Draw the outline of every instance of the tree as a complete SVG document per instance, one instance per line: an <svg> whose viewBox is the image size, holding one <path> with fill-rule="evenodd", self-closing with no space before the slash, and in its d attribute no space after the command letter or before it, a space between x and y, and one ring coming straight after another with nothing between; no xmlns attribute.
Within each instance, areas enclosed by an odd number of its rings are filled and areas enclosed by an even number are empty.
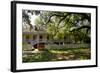
<svg viewBox="0 0 100 73"><path fill-rule="evenodd" d="M79 41L86 42L90 42L90 38L89 34L90 36L91 22L91 14L89 13L78 13L66 12L62 12L46 11L41 11L27 10L26 16L24 12L23 14L23 20L25 21L22 21L28 23L28 26L29 24L31 29L32 27L30 23L30 22L29 18L30 20L28 13L34 14L39 16L38 17L35 21L35 23L36 25L45 26L46 30L50 36L51 39L64 39L68 34L74 37L73 40L77 40L75 42ZM87 40L89 41L86 41Z"/></svg>
<svg viewBox="0 0 100 73"><path fill-rule="evenodd" d="M33 27L30 20L30 16L36 14L34 15L38 15L40 12L40 11L28 10L22 10L22 23L24 26L27 25L31 26L30 27L30 31ZM27 27L28 26L26 26L26 27Z"/></svg>

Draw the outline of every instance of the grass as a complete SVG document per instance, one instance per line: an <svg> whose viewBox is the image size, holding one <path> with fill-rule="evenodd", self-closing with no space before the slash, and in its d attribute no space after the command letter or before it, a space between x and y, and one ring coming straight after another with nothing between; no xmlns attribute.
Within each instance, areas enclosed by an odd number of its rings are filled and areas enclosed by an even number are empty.
<svg viewBox="0 0 100 73"><path fill-rule="evenodd" d="M91 58L90 48L65 48L61 49L51 49L47 50L47 49L44 50L40 53L34 53L30 55L25 56L27 57L23 57L23 60L22 58L23 62L26 62L24 63L29 62L43 62L47 61L45 62L50 61L62 61L75 60L86 60Z"/></svg>

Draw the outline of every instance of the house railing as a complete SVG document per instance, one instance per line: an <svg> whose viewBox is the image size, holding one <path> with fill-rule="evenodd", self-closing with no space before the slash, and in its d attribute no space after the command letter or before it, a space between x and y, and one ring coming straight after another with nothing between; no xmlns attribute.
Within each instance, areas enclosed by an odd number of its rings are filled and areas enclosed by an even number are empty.
<svg viewBox="0 0 100 73"><path fill-rule="evenodd" d="M57 49L70 48L90 48L92 46L89 44L65 44L61 45L53 44L48 45L50 44L46 45L46 48L53 49Z"/></svg>

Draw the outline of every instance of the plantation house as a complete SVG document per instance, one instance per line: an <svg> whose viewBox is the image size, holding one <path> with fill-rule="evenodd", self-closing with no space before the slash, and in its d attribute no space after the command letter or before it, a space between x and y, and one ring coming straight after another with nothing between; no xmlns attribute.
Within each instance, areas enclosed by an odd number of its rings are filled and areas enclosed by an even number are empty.
<svg viewBox="0 0 100 73"><path fill-rule="evenodd" d="M50 38L47 32L46 31L44 26L39 27L41 26L37 26L35 25L32 30L29 29L25 30L27 29L24 30L23 28L23 34L22 32L23 36L23 43L27 43L33 46L33 48L43 49L44 48L48 45L54 45L54 44L58 46L59 45L64 45L68 43L71 43L72 42L70 38L66 36L66 37L63 38L65 39L58 40L50 39Z"/></svg>
<svg viewBox="0 0 100 73"><path fill-rule="evenodd" d="M25 29L25 31L23 27L23 34L22 32L23 36L23 43L26 43L32 46L34 50L35 49L43 50L45 48L51 48L49 49L54 48L61 48L59 49L64 48L73 48L86 47L84 48L90 47L90 44L88 44L82 43L84 44L80 43L75 44L77 43L73 43L73 41L69 35L66 35L64 38L64 39L57 40L51 39L47 32L46 31L44 26L38 26L34 25L34 26L31 30L29 29Z"/></svg>

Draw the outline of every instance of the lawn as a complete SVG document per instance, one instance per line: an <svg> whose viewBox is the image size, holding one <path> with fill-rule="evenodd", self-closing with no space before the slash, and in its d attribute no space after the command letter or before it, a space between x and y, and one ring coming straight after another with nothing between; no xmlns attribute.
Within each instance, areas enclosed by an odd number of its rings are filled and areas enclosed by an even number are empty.
<svg viewBox="0 0 100 73"><path fill-rule="evenodd" d="M90 48L65 48L61 49L46 49L39 53L35 53L29 54L22 58L22 60L24 63L29 62L41 62L54 61L63 61L76 60L86 60L91 58Z"/></svg>

